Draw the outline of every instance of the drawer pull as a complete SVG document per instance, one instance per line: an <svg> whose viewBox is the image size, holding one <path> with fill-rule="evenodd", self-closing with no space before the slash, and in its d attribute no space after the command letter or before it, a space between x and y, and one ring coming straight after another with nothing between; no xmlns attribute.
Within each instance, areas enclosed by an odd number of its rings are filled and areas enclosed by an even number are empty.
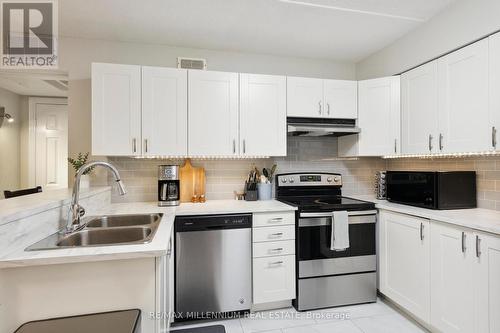
<svg viewBox="0 0 500 333"><path fill-rule="evenodd" d="M273 252L278 251L283 251L283 248L274 248L276 249L272 249L268 250L271 252L272 250Z"/></svg>
<svg viewBox="0 0 500 333"><path fill-rule="evenodd" d="M268 221L270 222L279 222L283 221L283 218L279 217L281 218L273 218Z"/></svg>
<svg viewBox="0 0 500 333"><path fill-rule="evenodd" d="M278 236L283 236L283 233L281 232L277 232L279 233L275 233L271 234L271 236L275 236L280 237Z"/></svg>
<svg viewBox="0 0 500 333"><path fill-rule="evenodd" d="M481 255L481 253L480 244L481 240L477 234L476 236L476 256L478 259Z"/></svg>
<svg viewBox="0 0 500 333"><path fill-rule="evenodd" d="M465 232L462 232L461 243L461 247L462 253L465 253L466 251L466 246L465 244L466 240L466 236Z"/></svg>
<svg viewBox="0 0 500 333"><path fill-rule="evenodd" d="M278 261L274 262L270 262L269 265L279 265L283 264L283 261Z"/></svg>

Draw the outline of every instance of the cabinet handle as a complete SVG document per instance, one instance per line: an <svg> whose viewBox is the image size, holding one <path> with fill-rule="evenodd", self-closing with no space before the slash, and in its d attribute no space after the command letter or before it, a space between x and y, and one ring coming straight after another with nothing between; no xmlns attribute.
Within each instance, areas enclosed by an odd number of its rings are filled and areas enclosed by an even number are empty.
<svg viewBox="0 0 500 333"><path fill-rule="evenodd" d="M283 220L283 218L279 217L281 218L273 218L269 220L269 223L280 222L284 221Z"/></svg>
<svg viewBox="0 0 500 333"><path fill-rule="evenodd" d="M237 153L236 152L236 143L234 138L233 140L233 154Z"/></svg>
<svg viewBox="0 0 500 333"><path fill-rule="evenodd" d="M420 238L422 242L424 239L423 231L424 227L423 223L421 223L420 228Z"/></svg>
<svg viewBox="0 0 500 333"><path fill-rule="evenodd" d="M443 138L444 138L442 134L440 132L439 139L439 148L441 152L443 149Z"/></svg>
<svg viewBox="0 0 500 333"><path fill-rule="evenodd" d="M277 248L273 249L271 249L269 250L274 252L277 251L283 251L283 248Z"/></svg>
<svg viewBox="0 0 500 333"><path fill-rule="evenodd" d="M327 114L330 115L330 105L331 104L327 103Z"/></svg>
<svg viewBox="0 0 500 333"><path fill-rule="evenodd" d="M477 234L476 237L476 255L478 259L481 255L480 244L481 240Z"/></svg>
<svg viewBox="0 0 500 333"><path fill-rule="evenodd" d="M432 143L433 138L432 134L429 134L428 141L429 152L431 152L433 148Z"/></svg>
<svg viewBox="0 0 500 333"><path fill-rule="evenodd" d="M394 152L396 155L397 151L397 139L394 139Z"/></svg>
<svg viewBox="0 0 500 333"><path fill-rule="evenodd" d="M279 265L283 264L283 261L278 261L274 262L270 262L269 265Z"/></svg>
<svg viewBox="0 0 500 333"><path fill-rule="evenodd" d="M496 128L494 125L492 128L492 144L493 148L496 148L497 144L496 134L497 130L496 132Z"/></svg>
<svg viewBox="0 0 500 333"><path fill-rule="evenodd" d="M167 251L167 256L170 257L172 253L172 240L169 240L169 245Z"/></svg>
<svg viewBox="0 0 500 333"><path fill-rule="evenodd" d="M145 151L147 154L149 149L148 148L148 139L144 139L145 149Z"/></svg>
<svg viewBox="0 0 500 333"><path fill-rule="evenodd" d="M465 232L462 232L461 243L462 241L462 249L461 247L462 253L465 253L466 249L465 243L466 241L466 236Z"/></svg>
<svg viewBox="0 0 500 333"><path fill-rule="evenodd" d="M243 154L247 153L246 152L246 141L244 138L243 143Z"/></svg>
<svg viewBox="0 0 500 333"><path fill-rule="evenodd" d="M321 116L322 112L322 105L320 100L318 104L319 104L319 113Z"/></svg>
<svg viewBox="0 0 500 333"><path fill-rule="evenodd" d="M132 143L133 153L136 153L137 151L137 142L136 138L133 138Z"/></svg>
<svg viewBox="0 0 500 333"><path fill-rule="evenodd" d="M284 234L281 232L277 233L274 233L270 235L272 236L281 236Z"/></svg>

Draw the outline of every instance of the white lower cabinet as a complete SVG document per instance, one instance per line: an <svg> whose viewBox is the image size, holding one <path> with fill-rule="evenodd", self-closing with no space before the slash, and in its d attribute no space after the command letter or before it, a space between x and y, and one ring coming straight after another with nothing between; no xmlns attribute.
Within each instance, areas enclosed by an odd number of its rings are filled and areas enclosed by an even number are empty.
<svg viewBox="0 0 500 333"><path fill-rule="evenodd" d="M253 304L256 305L286 301L294 299L296 294L295 281L295 220L289 217L294 213L284 212L277 212L273 213L257 213L253 214L253 270Z"/></svg>
<svg viewBox="0 0 500 333"><path fill-rule="evenodd" d="M380 291L411 313L425 322L430 320L430 249L429 220L397 213L381 211L379 215L379 257Z"/></svg>
<svg viewBox="0 0 500 333"><path fill-rule="evenodd" d="M258 304L274 302L291 299L295 298L295 255L288 255L286 256L277 256L253 259L253 286L254 290L253 295L253 300L254 304Z"/></svg>
<svg viewBox="0 0 500 333"><path fill-rule="evenodd" d="M479 267L475 267L475 259L473 239L473 233L466 229L434 222L431 226L431 247L432 251L431 260L431 325L443 332L456 333L460 332L467 333L475 332L474 327L474 303L477 271Z"/></svg>
<svg viewBox="0 0 500 333"><path fill-rule="evenodd" d="M493 236L479 233L475 235L476 239L476 260L478 267L478 277L475 283L478 289L476 295L476 316L477 320L476 327L476 332L481 333L489 333L500 332L500 238Z"/></svg>
<svg viewBox="0 0 500 333"><path fill-rule="evenodd" d="M380 292L406 310L434 331L446 333L500 333L500 237L493 235L454 225L398 213L380 210L379 217L379 256Z"/></svg>

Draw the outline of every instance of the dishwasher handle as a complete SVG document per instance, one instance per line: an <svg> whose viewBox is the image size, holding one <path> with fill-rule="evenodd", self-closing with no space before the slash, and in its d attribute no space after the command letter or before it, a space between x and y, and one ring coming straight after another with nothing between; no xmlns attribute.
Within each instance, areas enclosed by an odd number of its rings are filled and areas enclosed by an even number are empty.
<svg viewBox="0 0 500 333"><path fill-rule="evenodd" d="M178 232L207 231L212 231L230 229L252 228L252 214L230 214L228 215L210 215L188 216L180 216L175 219L175 231Z"/></svg>

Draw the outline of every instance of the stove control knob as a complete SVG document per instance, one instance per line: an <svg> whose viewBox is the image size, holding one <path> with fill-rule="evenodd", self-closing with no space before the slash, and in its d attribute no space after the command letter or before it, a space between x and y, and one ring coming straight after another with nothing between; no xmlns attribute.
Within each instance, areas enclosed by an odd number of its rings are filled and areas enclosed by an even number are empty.
<svg viewBox="0 0 500 333"><path fill-rule="evenodd" d="M283 183L287 183L287 179L286 178L282 178L281 181Z"/></svg>
<svg viewBox="0 0 500 333"><path fill-rule="evenodd" d="M289 183L294 183L294 178L289 178Z"/></svg>
<svg viewBox="0 0 500 333"><path fill-rule="evenodd" d="M327 182L331 183L333 179L331 178L333 177L328 177L327 180Z"/></svg>
<svg viewBox="0 0 500 333"><path fill-rule="evenodd" d="M340 177L335 177L334 180L334 182L338 183L339 181L340 183Z"/></svg>

